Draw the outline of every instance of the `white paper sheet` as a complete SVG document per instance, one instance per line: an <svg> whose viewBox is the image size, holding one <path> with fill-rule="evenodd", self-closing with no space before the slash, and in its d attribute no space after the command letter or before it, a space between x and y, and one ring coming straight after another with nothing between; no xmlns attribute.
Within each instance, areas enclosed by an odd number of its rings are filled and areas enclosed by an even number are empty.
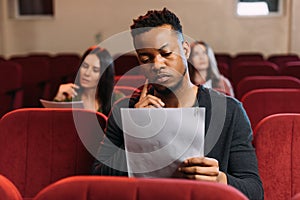
<svg viewBox="0 0 300 200"><path fill-rule="evenodd" d="M204 130L205 108L193 107L191 108L154 108L147 109L121 108L121 113L127 162L128 172L129 176L140 177L171 177L177 168L179 164L183 162L186 158L204 156Z"/></svg>
<svg viewBox="0 0 300 200"><path fill-rule="evenodd" d="M79 101L63 102L49 101L41 99L40 100L40 101L45 108L84 108L83 103L83 101Z"/></svg>

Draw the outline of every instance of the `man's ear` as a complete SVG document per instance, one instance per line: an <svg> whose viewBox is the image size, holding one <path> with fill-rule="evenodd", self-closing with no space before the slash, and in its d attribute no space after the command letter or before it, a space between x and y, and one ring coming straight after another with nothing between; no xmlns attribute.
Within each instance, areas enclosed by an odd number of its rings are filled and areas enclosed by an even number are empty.
<svg viewBox="0 0 300 200"><path fill-rule="evenodd" d="M190 55L191 50L190 45L187 41L183 41L182 45L183 47L184 53L186 57L186 59L188 59Z"/></svg>

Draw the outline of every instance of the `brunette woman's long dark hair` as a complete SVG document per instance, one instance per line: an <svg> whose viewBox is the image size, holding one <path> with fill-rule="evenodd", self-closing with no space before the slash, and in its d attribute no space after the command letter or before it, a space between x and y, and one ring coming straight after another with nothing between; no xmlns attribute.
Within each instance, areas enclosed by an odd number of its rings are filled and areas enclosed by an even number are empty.
<svg viewBox="0 0 300 200"><path fill-rule="evenodd" d="M87 56L87 55L92 54L96 55L99 58L100 62L100 79L97 86L96 98L99 102L101 105L101 109L103 114L108 115L110 111L111 107L111 102L114 84L114 68L113 59L109 52L105 49L98 46L93 46L86 50L81 59L79 67L80 69L80 67ZM75 83L81 86L80 84L80 78L81 77L77 76ZM81 93L84 88L81 87L81 91L78 92Z"/></svg>

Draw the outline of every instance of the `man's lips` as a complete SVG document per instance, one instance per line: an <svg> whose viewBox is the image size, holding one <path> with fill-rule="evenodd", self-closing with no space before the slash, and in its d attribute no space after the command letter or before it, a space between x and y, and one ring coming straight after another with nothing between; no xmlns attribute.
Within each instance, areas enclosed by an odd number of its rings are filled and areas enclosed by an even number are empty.
<svg viewBox="0 0 300 200"><path fill-rule="evenodd" d="M160 74L158 75L157 75L155 80L157 80L154 82L159 83L163 83L167 81L168 81L171 76L168 74Z"/></svg>

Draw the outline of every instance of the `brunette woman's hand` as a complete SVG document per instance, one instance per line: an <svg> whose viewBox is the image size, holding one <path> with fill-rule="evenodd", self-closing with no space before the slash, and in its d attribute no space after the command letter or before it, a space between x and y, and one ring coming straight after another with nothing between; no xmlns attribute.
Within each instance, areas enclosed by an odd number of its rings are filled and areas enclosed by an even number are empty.
<svg viewBox="0 0 300 200"><path fill-rule="evenodd" d="M64 101L64 100L73 98L79 94L76 91L76 89L79 89L79 86L75 84L71 83L67 83L69 84L61 84L57 93L54 99L54 100L59 101Z"/></svg>

